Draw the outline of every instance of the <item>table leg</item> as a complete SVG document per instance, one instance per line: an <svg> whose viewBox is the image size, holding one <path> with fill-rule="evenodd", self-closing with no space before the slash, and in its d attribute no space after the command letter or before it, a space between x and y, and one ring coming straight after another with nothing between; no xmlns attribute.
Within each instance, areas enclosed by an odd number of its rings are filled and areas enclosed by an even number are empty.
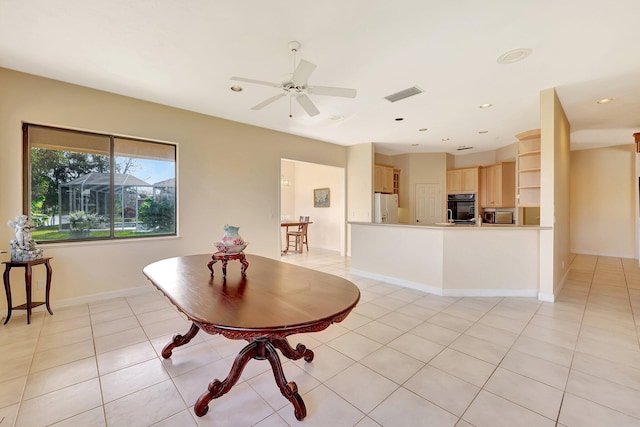
<svg viewBox="0 0 640 427"><path fill-rule="evenodd" d="M222 261L222 265L223 277L226 277L227 265L228 261L227 259L223 259Z"/></svg>
<svg viewBox="0 0 640 427"><path fill-rule="evenodd" d="M278 354L274 346L268 338L258 338L253 341L243 348L237 356L232 367L230 372L224 381L215 379L208 385L208 391L201 395L194 406L194 411L197 416L204 416L208 411L208 405L211 400L219 397L227 393L237 381L249 360L254 359L261 360L268 359L271 365L276 382L282 394L293 404L296 418L301 421L306 415L306 408L302 398L299 396L296 383L292 382L287 383Z"/></svg>
<svg viewBox="0 0 640 427"><path fill-rule="evenodd" d="M301 397L298 393L297 384L292 381L287 383L279 357L274 347L269 343L267 343L267 351L266 356L270 363L273 371L276 382L283 396L287 398L294 405L294 414L296 419L300 421L306 417L306 407Z"/></svg>
<svg viewBox="0 0 640 427"><path fill-rule="evenodd" d="M194 322L188 332L184 336L179 334L175 335L172 341L164 347L161 354L166 359L172 356L172 350L177 347L187 344L197 334L200 329Z"/></svg>
<svg viewBox="0 0 640 427"><path fill-rule="evenodd" d="M7 324L11 316L12 312L12 300L11 295L10 282L9 282L11 266L7 265L4 272L3 277L4 284L7 300L7 316L4 324Z"/></svg>
<svg viewBox="0 0 640 427"><path fill-rule="evenodd" d="M288 358L293 360L297 360L303 357L306 362L310 362L314 359L314 354L312 350L305 348L307 347L299 342L294 350L288 342L286 338L281 339L271 339L272 344L280 350L284 356Z"/></svg>
<svg viewBox="0 0 640 427"><path fill-rule="evenodd" d="M50 307L50 292L52 273L52 269L49 263L49 259L45 262L46 272L46 288L45 301L46 307L51 316L52 315L53 315L52 311Z"/></svg>
<svg viewBox="0 0 640 427"><path fill-rule="evenodd" d="M30 320L32 308L32 297L31 293L32 285L31 280L32 282L32 270L31 265L26 265L25 272L26 299L27 319L27 323L30 324Z"/></svg>
<svg viewBox="0 0 640 427"><path fill-rule="evenodd" d="M249 264L245 257L243 256L240 260L242 266L241 269L241 274L244 276L246 276L246 271L248 268Z"/></svg>
<svg viewBox="0 0 640 427"><path fill-rule="evenodd" d="M212 259L207 265L211 273L212 278L214 276L213 265L218 261L214 258L212 258Z"/></svg>

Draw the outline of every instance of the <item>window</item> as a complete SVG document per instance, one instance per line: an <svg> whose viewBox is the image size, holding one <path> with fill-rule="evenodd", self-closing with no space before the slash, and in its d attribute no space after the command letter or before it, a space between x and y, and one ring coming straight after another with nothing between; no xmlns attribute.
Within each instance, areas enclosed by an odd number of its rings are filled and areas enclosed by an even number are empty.
<svg viewBox="0 0 640 427"><path fill-rule="evenodd" d="M24 212L30 214L36 225L32 238L38 242L130 238L176 234L176 146L171 144L29 124L23 124L24 161Z"/></svg>

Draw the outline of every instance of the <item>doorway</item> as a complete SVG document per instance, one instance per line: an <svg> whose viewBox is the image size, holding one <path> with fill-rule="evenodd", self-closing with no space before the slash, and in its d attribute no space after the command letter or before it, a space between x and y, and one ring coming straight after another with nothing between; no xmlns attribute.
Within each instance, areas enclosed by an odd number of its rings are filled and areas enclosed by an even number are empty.
<svg viewBox="0 0 640 427"><path fill-rule="evenodd" d="M317 248L337 251L344 256L346 252L346 172L344 168L287 159L281 159L280 194L280 220L296 220L301 216L309 216L312 223L308 228L308 239L310 250ZM319 204L314 203L314 190L327 189L328 202ZM286 227L280 227L281 245L284 245Z"/></svg>
<svg viewBox="0 0 640 427"><path fill-rule="evenodd" d="M415 223L423 225L430 224L434 224L438 222L442 222L442 197L441 184L437 183L421 183L416 184L415 195Z"/></svg>

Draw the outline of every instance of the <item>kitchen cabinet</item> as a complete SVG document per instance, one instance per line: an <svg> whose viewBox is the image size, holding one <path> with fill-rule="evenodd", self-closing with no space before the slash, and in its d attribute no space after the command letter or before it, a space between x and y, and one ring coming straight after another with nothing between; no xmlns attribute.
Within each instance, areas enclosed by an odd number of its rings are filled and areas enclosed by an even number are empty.
<svg viewBox="0 0 640 427"><path fill-rule="evenodd" d="M536 129L520 133L515 136L519 139L518 146L518 206L523 207L540 207L540 168L541 156L540 143L540 129Z"/></svg>
<svg viewBox="0 0 640 427"><path fill-rule="evenodd" d="M389 166L376 164L374 167L374 192L392 194L394 189L394 171L393 167Z"/></svg>
<svg viewBox="0 0 640 427"><path fill-rule="evenodd" d="M479 197L480 207L493 208L511 208L515 207L515 162L502 162L490 166L484 167L481 176L481 186L482 192Z"/></svg>
<svg viewBox="0 0 640 427"><path fill-rule="evenodd" d="M487 206L487 190L486 192L487 184L487 167L479 167L479 176L478 195L477 200L480 208L483 208Z"/></svg>
<svg viewBox="0 0 640 427"><path fill-rule="evenodd" d="M479 171L479 167L474 167L470 168L466 168L447 170L447 193L450 194L477 193L478 191Z"/></svg>

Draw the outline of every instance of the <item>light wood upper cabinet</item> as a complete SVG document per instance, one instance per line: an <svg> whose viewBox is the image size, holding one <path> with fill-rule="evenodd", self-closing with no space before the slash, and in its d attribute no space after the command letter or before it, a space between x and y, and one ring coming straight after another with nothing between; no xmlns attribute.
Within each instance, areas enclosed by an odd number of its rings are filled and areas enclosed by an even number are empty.
<svg viewBox="0 0 640 427"><path fill-rule="evenodd" d="M447 194L456 194L461 192L462 184L462 172L459 168L455 170L451 170L447 171Z"/></svg>
<svg viewBox="0 0 640 427"><path fill-rule="evenodd" d="M478 193L479 170L478 166L471 168L454 169L447 171L447 194Z"/></svg>
<svg viewBox="0 0 640 427"><path fill-rule="evenodd" d="M385 193L393 194L394 186L394 171L393 167L389 166L375 164L374 167L374 192Z"/></svg>
<svg viewBox="0 0 640 427"><path fill-rule="evenodd" d="M491 165L484 168L481 174L482 186L481 185L482 192L479 197L480 207L499 208L511 208L515 207L515 162L503 162L497 164Z"/></svg>
<svg viewBox="0 0 640 427"><path fill-rule="evenodd" d="M475 167L473 168L468 168L462 169L462 193L477 193L478 189L478 174L479 168Z"/></svg>

